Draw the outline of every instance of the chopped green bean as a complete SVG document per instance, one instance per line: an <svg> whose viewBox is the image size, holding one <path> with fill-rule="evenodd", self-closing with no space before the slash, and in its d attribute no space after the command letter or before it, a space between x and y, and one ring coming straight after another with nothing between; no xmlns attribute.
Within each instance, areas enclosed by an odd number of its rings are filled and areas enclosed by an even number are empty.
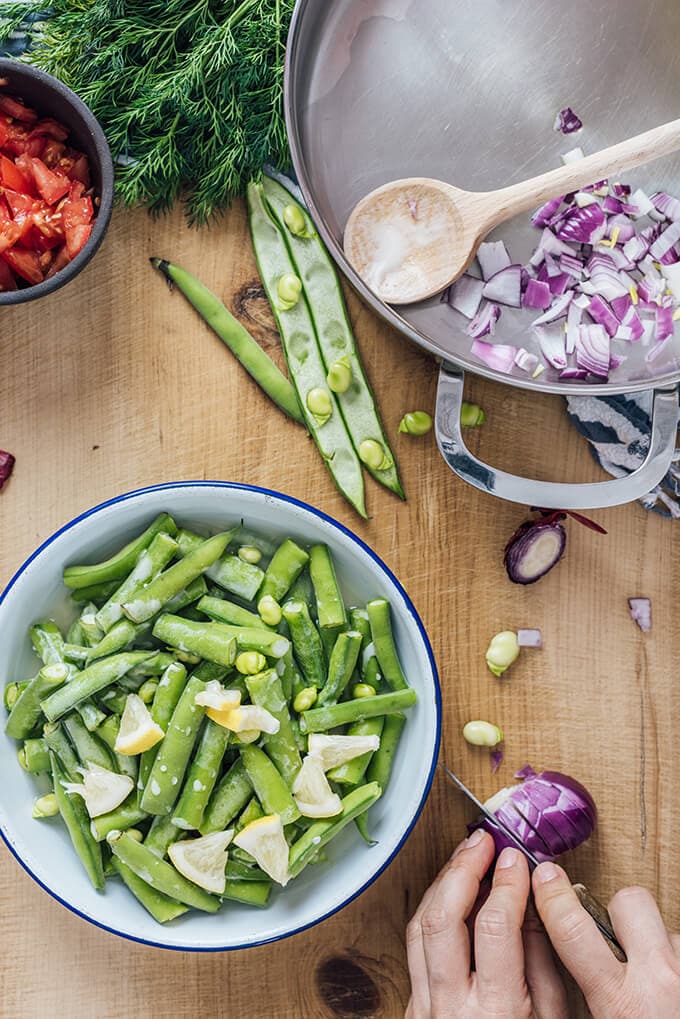
<svg viewBox="0 0 680 1019"><path fill-rule="evenodd" d="M340 697L351 678L357 663L362 641L361 633L354 631L346 631L338 635L329 660L327 681L319 693L317 702L319 706L326 705L336 702Z"/></svg>
<svg viewBox="0 0 680 1019"><path fill-rule="evenodd" d="M118 680L135 665L149 658L149 652L131 651L108 657L96 662L89 666L69 682L41 701L40 706L48 721L54 721L73 709L77 704Z"/></svg>
<svg viewBox="0 0 680 1019"><path fill-rule="evenodd" d="M3 702L8 714L12 710L22 692L29 685L29 680L18 682L12 682L5 685L3 696Z"/></svg>
<svg viewBox="0 0 680 1019"><path fill-rule="evenodd" d="M340 725L348 724L371 717L399 712L414 705L417 699L415 692L411 687L403 690L394 691L373 697L347 701L306 711L301 716L301 727L304 732L323 732Z"/></svg>
<svg viewBox="0 0 680 1019"><path fill-rule="evenodd" d="M92 602L99 605L103 604L118 587L118 581L115 580L107 582L97 583L81 588L72 590L71 597L74 602L81 604Z"/></svg>
<svg viewBox="0 0 680 1019"><path fill-rule="evenodd" d="M327 545L314 545L310 551L310 562L309 569L315 595L319 625L322 629L328 627L333 628L337 627L344 628L347 624L347 617L342 597L340 593L331 555Z"/></svg>
<svg viewBox="0 0 680 1019"><path fill-rule="evenodd" d="M246 678L246 683L252 702L268 710L279 721L279 731L274 734L262 733L262 742L267 753L284 779L291 788L302 762L293 734L290 715L279 676L273 669Z"/></svg>
<svg viewBox="0 0 680 1019"><path fill-rule="evenodd" d="M300 814L290 791L284 779L272 761L262 749L253 745L241 747L241 757L255 792L266 813L279 814L284 825L296 820Z"/></svg>
<svg viewBox="0 0 680 1019"><path fill-rule="evenodd" d="M148 832L143 841L145 846L156 855L162 858L165 856L170 845L180 837L180 833L176 825L173 824L171 815L155 815L153 819Z"/></svg>
<svg viewBox="0 0 680 1019"><path fill-rule="evenodd" d="M385 718L379 748L375 752L367 769L366 775L367 781L378 783L383 790L387 787L394 759L402 731L407 718L401 713L393 713Z"/></svg>
<svg viewBox="0 0 680 1019"><path fill-rule="evenodd" d="M157 856L143 844L137 842L124 832L111 834L107 840L115 856L158 892L180 902L206 912L216 912L220 906L220 900L201 889L176 871L174 867Z"/></svg>
<svg viewBox="0 0 680 1019"><path fill-rule="evenodd" d="M253 792L253 785L244 766L240 756L222 778L213 792L207 807L199 830L202 835L225 830L229 824L250 799Z"/></svg>
<svg viewBox="0 0 680 1019"><path fill-rule="evenodd" d="M189 768L180 797L173 811L173 823L179 828L187 830L200 828L205 810L218 778L221 765L229 742L230 732L208 717L193 760Z"/></svg>
<svg viewBox="0 0 680 1019"><path fill-rule="evenodd" d="M196 695L205 690L205 683L193 676L187 683L183 690L171 717L165 737L160 744L141 798L141 807L150 814L169 814L179 795L182 783L204 716L204 708L194 703Z"/></svg>
<svg viewBox="0 0 680 1019"><path fill-rule="evenodd" d="M245 562L236 555L225 553L205 571L205 575L216 584L245 601L253 601L261 584L264 574L259 566ZM183 529L178 536L179 549L180 555L185 556L204 542L203 538Z"/></svg>
<svg viewBox="0 0 680 1019"><path fill-rule="evenodd" d="M283 614L289 627L295 656L302 670L307 684L319 688L324 685L326 678L323 647L320 635L311 619L307 605L304 601L294 601L290 600L283 605Z"/></svg>
<svg viewBox="0 0 680 1019"><path fill-rule="evenodd" d="M162 923L168 922L187 912L188 907L157 891L117 857L113 856L112 865L130 891L157 922Z"/></svg>
<svg viewBox="0 0 680 1019"><path fill-rule="evenodd" d="M31 773L36 774L50 770L49 749L44 738L30 738L25 740L18 753L18 758L22 768Z"/></svg>
<svg viewBox="0 0 680 1019"><path fill-rule="evenodd" d="M167 644L180 650L227 667L233 665L236 656L237 646L236 636L222 623L201 623L164 613L157 620L153 630L153 635Z"/></svg>
<svg viewBox="0 0 680 1019"><path fill-rule="evenodd" d="M40 720L43 710L41 703L46 697L63 687L69 675L69 668L62 663L42 667L38 674L21 693L14 706L6 723L5 730L8 735L16 739L24 739L30 736Z"/></svg>
<svg viewBox="0 0 680 1019"><path fill-rule="evenodd" d="M314 857L316 853L352 820L371 806L381 795L381 787L376 783L368 783L347 794L342 800L342 812L335 817L313 823L291 847L289 857L289 872L291 877L297 876Z"/></svg>
<svg viewBox="0 0 680 1019"><path fill-rule="evenodd" d="M309 554L290 539L287 539L279 545L270 562L265 572L261 587L258 593L260 598L269 595L277 602L281 601L309 561Z"/></svg>
<svg viewBox="0 0 680 1019"><path fill-rule="evenodd" d="M204 596L198 603L197 608L211 619L228 624L241 627L269 629L258 614L243 608L231 602L222 599L209 596Z"/></svg>
<svg viewBox="0 0 680 1019"><path fill-rule="evenodd" d="M116 763L116 768L120 773L129 775L136 783L138 775L138 761L137 757L116 753L115 745L120 727L120 718L116 713L106 717L96 730L96 735L104 742L111 752Z"/></svg>
<svg viewBox="0 0 680 1019"><path fill-rule="evenodd" d="M79 760L69 740L60 723L47 723L43 730L43 737L50 751L55 755L70 781L79 781Z"/></svg>
<svg viewBox="0 0 680 1019"><path fill-rule="evenodd" d="M165 671L158 685L150 711L153 720L165 732L168 726L174 710L186 684L187 674L185 666L178 662L173 662ZM159 743L143 752L140 758L138 792L140 801L142 792L146 786L150 772L158 752Z"/></svg>
<svg viewBox="0 0 680 1019"><path fill-rule="evenodd" d="M70 588L81 588L96 584L106 583L115 580L122 580L133 568L139 554L144 548L148 547L156 534L164 531L173 537L177 532L176 524L167 513L161 513L144 532L108 560L94 565L65 567L63 578L64 584Z"/></svg>
<svg viewBox="0 0 680 1019"><path fill-rule="evenodd" d="M148 547L141 550L133 568L126 578L97 613L97 623L106 634L113 625L124 618L123 604L134 599L165 567L172 559L179 548L176 540L164 532L157 533Z"/></svg>
<svg viewBox="0 0 680 1019"><path fill-rule="evenodd" d="M407 683L401 668L392 633L389 602L383 598L371 600L367 605L367 609L375 651L383 677L394 691L407 688Z"/></svg>
<svg viewBox="0 0 680 1019"><path fill-rule="evenodd" d="M232 880L228 879L221 897L224 900L230 900L249 905L263 907L267 905L273 882L266 880L262 881L246 880Z"/></svg>
<svg viewBox="0 0 680 1019"><path fill-rule="evenodd" d="M95 889L103 889L105 882L101 849L94 839L90 830L90 820L83 800L78 793L68 793L63 784L69 777L63 769L56 755L50 754L53 786L60 813L69 833L75 851L80 858Z"/></svg>
<svg viewBox="0 0 680 1019"><path fill-rule="evenodd" d="M108 747L96 734L88 731L81 718L77 714L73 713L66 716L62 723L76 751L82 766L93 764L110 771L117 769Z"/></svg>
<svg viewBox="0 0 680 1019"><path fill-rule="evenodd" d="M29 629L29 635L33 649L40 658L44 665L60 664L64 659L64 639L60 629L54 621L48 620L31 625Z"/></svg>

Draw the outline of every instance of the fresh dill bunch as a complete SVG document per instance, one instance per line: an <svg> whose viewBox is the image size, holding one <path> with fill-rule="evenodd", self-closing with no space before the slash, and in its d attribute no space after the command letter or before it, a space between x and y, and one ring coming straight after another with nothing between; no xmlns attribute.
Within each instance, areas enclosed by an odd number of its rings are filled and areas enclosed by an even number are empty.
<svg viewBox="0 0 680 1019"><path fill-rule="evenodd" d="M264 163L285 167L289 159L282 103L285 41L295 0L25 0L1 5L0 44L22 23L28 35L28 49L24 59L58 77L82 97L102 125L117 163L117 193L124 204L144 204L154 213L163 212L182 199L190 222L200 224L229 205L234 197L245 192L249 180L260 175Z"/></svg>

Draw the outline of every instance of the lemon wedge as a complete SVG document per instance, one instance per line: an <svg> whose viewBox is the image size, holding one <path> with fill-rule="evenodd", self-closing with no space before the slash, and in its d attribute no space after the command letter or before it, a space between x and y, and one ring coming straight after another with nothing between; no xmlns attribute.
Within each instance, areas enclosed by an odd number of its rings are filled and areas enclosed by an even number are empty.
<svg viewBox="0 0 680 1019"><path fill-rule="evenodd" d="M179 841L171 844L168 849L168 856L177 871L193 883L207 891L220 895L224 893L226 883L225 870L228 854L227 848L233 837L233 829L221 832L215 832L198 838Z"/></svg>
<svg viewBox="0 0 680 1019"><path fill-rule="evenodd" d="M241 830L234 838L234 844L252 855L262 870L278 883L285 887L289 879L288 866L289 848L285 838L281 819L278 814L264 816L253 821Z"/></svg>
<svg viewBox="0 0 680 1019"><path fill-rule="evenodd" d="M240 690L227 690L216 680L207 682L205 690L197 694L195 698L195 703L218 712L227 712L239 706L241 698Z"/></svg>
<svg viewBox="0 0 680 1019"><path fill-rule="evenodd" d="M89 815L92 818L108 813L122 803L133 789L134 781L130 776L118 774L94 764L90 764L86 767L79 769L83 777L83 783L62 782L64 789L69 793L76 793L82 797Z"/></svg>
<svg viewBox="0 0 680 1019"><path fill-rule="evenodd" d="M354 736L310 734L308 738L308 754L318 759L324 771L328 771L345 763L356 757L368 752L377 750L380 745L380 737L376 735Z"/></svg>
<svg viewBox="0 0 680 1019"><path fill-rule="evenodd" d="M294 799L302 815L315 818L322 818L335 816L342 811L342 802L338 794L333 792L318 757L307 755L304 759L301 767L295 779L292 789Z"/></svg>
<svg viewBox="0 0 680 1019"><path fill-rule="evenodd" d="M251 731L264 732L268 734L277 734L281 723L266 709L257 705L242 705L227 711L216 711L209 707L206 714L217 723L230 730L237 733Z"/></svg>
<svg viewBox="0 0 680 1019"><path fill-rule="evenodd" d="M121 719L120 728L114 746L116 752L128 756L140 754L152 747L164 738L164 731L153 719L146 705L137 694L131 693L127 696L124 709Z"/></svg>

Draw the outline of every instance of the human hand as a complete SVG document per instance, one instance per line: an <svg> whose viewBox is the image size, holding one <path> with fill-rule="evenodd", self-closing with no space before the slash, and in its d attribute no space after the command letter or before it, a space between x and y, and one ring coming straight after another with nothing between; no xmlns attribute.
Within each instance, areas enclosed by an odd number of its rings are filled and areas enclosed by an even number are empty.
<svg viewBox="0 0 680 1019"><path fill-rule="evenodd" d="M545 862L533 874L534 899L541 919L557 953L582 990L594 1019L676 1019L680 1014L680 935L667 932L655 901L646 889L633 887L619 891L609 903L609 912L616 935L628 958L624 965L614 957L591 917L581 905L565 872L555 864Z"/></svg>
<svg viewBox="0 0 680 1019"><path fill-rule="evenodd" d="M536 1019L568 1019L566 995L547 938L538 925L524 922L531 883L527 864L519 850L505 848L496 865L491 892L474 919L474 972L471 965L471 938L466 921L472 913L479 894L481 882L494 857L494 844L491 836L479 829L460 845L427 892L407 929L407 949L412 992L406 1015L407 1019Z"/></svg>

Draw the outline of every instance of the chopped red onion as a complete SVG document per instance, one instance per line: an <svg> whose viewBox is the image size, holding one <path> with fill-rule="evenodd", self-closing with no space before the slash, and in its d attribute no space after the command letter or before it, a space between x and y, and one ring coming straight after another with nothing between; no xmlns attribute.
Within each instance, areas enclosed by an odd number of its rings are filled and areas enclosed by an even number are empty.
<svg viewBox="0 0 680 1019"><path fill-rule="evenodd" d="M473 319L477 313L481 302L484 285L482 281L468 275L462 275L449 289L448 302L451 307L469 319Z"/></svg>
<svg viewBox="0 0 680 1019"><path fill-rule="evenodd" d="M581 120L569 106L560 111L557 115L553 126L553 130L565 134L569 134L577 132L582 129L583 125Z"/></svg>
<svg viewBox="0 0 680 1019"><path fill-rule="evenodd" d="M630 201L631 205L636 208L638 216L648 215L654 208L654 206L648 195L642 190L642 189L638 189L630 195Z"/></svg>
<svg viewBox="0 0 680 1019"><path fill-rule="evenodd" d="M595 204L582 208L575 208L570 210L556 231L558 238L564 241L578 244L591 243L593 238L601 227L606 226L606 217L600 205Z"/></svg>
<svg viewBox="0 0 680 1019"><path fill-rule="evenodd" d="M673 223L663 231L650 247L649 252L653 259L659 260L669 252L680 240L680 220Z"/></svg>
<svg viewBox="0 0 680 1019"><path fill-rule="evenodd" d="M573 354L575 349L578 332L582 319L583 313L583 309L576 301L572 301L569 306L567 318L567 329L565 343L565 351L567 355Z"/></svg>
<svg viewBox="0 0 680 1019"><path fill-rule="evenodd" d="M538 629L519 629L517 633L518 646L522 647L533 648L543 648L541 631Z"/></svg>
<svg viewBox="0 0 680 1019"><path fill-rule="evenodd" d="M528 283L522 299L522 305L526 308L534 308L544 310L551 306L552 296L549 285L545 282L537 280L530 279Z"/></svg>
<svg viewBox="0 0 680 1019"><path fill-rule="evenodd" d="M500 750L493 750L490 755L492 762L492 773L495 774L498 770L503 762L504 756L504 751Z"/></svg>
<svg viewBox="0 0 680 1019"><path fill-rule="evenodd" d="M548 363L558 370L566 369L567 361L565 347L565 333L561 324L554 325L544 326L539 325L534 327L539 339L539 344L543 355Z"/></svg>
<svg viewBox="0 0 680 1019"><path fill-rule="evenodd" d="M609 220L607 226L607 235L610 239L618 230L616 243L622 246L629 240L635 236L636 230L635 225L627 215L613 215Z"/></svg>
<svg viewBox="0 0 680 1019"><path fill-rule="evenodd" d="M667 284L668 288L677 302L680 302L680 264L677 263L672 265L663 265L662 270L663 276Z"/></svg>
<svg viewBox="0 0 680 1019"><path fill-rule="evenodd" d="M674 333L673 308L670 306L658 306L656 312L655 338L659 342L663 341L672 337Z"/></svg>
<svg viewBox="0 0 680 1019"><path fill-rule="evenodd" d="M15 457L10 453L0 449L0 490L7 481L12 473L15 462Z"/></svg>
<svg viewBox="0 0 680 1019"><path fill-rule="evenodd" d="M510 265L511 261L504 243L501 241L496 242L483 242L479 247L477 253L477 257L482 273L484 281L488 281L499 272Z"/></svg>
<svg viewBox="0 0 680 1019"><path fill-rule="evenodd" d="M629 341L636 342L642 338L644 334L644 326L635 306L631 305L621 320L621 328L628 330L631 334L623 337L618 337Z"/></svg>
<svg viewBox="0 0 680 1019"><path fill-rule="evenodd" d="M592 255L588 262L587 267L590 274L590 284L596 294L609 301L618 296L626 296L633 282L617 269L611 257L597 253Z"/></svg>
<svg viewBox="0 0 680 1019"><path fill-rule="evenodd" d="M476 356L491 368L497 370L506 374L510 374L514 365L514 360L518 349L512 345L494 344L475 339L471 349L472 354Z"/></svg>
<svg viewBox="0 0 680 1019"><path fill-rule="evenodd" d="M651 610L651 602L649 598L641 598L629 598L628 600L631 616L643 632L650 632L652 627Z"/></svg>
<svg viewBox="0 0 680 1019"><path fill-rule="evenodd" d="M572 292L559 296L548 310L532 322L532 326L535 327L554 322L558 319L565 317L569 306L573 297Z"/></svg>
<svg viewBox="0 0 680 1019"><path fill-rule="evenodd" d="M673 337L674 336L670 335L661 341L656 343L653 347L651 347L645 358L646 363L653 363L669 344Z"/></svg>
<svg viewBox="0 0 680 1019"><path fill-rule="evenodd" d="M500 309L496 304L484 303L477 314L468 326L466 330L467 334L476 339L485 335L494 333L495 329L495 325L501 313Z"/></svg>
<svg viewBox="0 0 680 1019"><path fill-rule="evenodd" d="M584 369L574 368L568 368L561 372L559 378L562 380L581 380L587 378L589 372Z"/></svg>
<svg viewBox="0 0 680 1019"><path fill-rule="evenodd" d="M524 348L520 348L515 356L515 363L517 367L529 374L533 373L538 366L539 362L538 356L529 352Z"/></svg>
<svg viewBox="0 0 680 1019"><path fill-rule="evenodd" d="M483 289L483 297L487 299L510 307L519 308L521 304L521 278L522 266L517 264L508 266L498 272L485 283Z"/></svg>
<svg viewBox="0 0 680 1019"><path fill-rule="evenodd" d="M514 775L514 779L524 780L524 779L536 777L537 774L530 764L526 764L526 765L519 769Z"/></svg>
<svg viewBox="0 0 680 1019"><path fill-rule="evenodd" d="M547 227L562 204L563 198L559 197L550 200L537 210L532 217L532 222L535 227Z"/></svg>
<svg viewBox="0 0 680 1019"><path fill-rule="evenodd" d="M611 308L604 298L598 295L594 295L591 299L588 309L588 312L595 323L603 326L611 338L615 335L619 327L619 321Z"/></svg>
<svg viewBox="0 0 680 1019"><path fill-rule="evenodd" d="M650 201L659 214L673 222L680 220L680 200L664 192L659 192L650 196Z"/></svg>
<svg viewBox="0 0 680 1019"><path fill-rule="evenodd" d="M610 339L605 329L600 325L580 325L576 343L576 358L577 366L599 377L607 378L609 373L610 351Z"/></svg>

